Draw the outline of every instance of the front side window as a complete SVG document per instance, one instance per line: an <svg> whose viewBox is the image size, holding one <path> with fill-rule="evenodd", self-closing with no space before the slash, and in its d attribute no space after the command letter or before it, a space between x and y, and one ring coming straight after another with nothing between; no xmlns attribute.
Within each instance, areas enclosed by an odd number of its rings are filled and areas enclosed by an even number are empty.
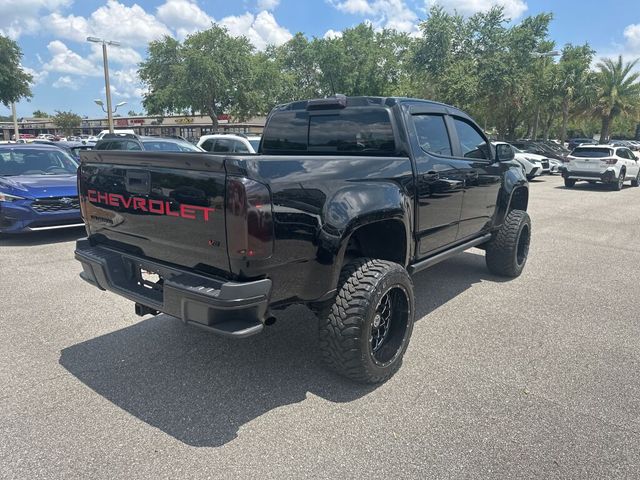
<svg viewBox="0 0 640 480"><path fill-rule="evenodd" d="M440 115L414 115L413 119L419 144L424 151L440 155L451 156L452 152L451 145L444 117Z"/></svg>
<svg viewBox="0 0 640 480"><path fill-rule="evenodd" d="M465 158L482 159L491 159L489 148L484 138L474 126L458 118L454 118L454 122L462 150L462 153Z"/></svg>

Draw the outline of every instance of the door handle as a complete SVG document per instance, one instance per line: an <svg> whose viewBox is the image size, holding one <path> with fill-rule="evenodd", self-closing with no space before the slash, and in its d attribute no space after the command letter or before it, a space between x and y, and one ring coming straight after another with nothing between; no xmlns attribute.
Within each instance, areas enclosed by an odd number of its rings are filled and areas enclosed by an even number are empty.
<svg viewBox="0 0 640 480"><path fill-rule="evenodd" d="M438 180L439 178L439 174L437 171L431 170L422 175L422 177L424 180L431 181Z"/></svg>

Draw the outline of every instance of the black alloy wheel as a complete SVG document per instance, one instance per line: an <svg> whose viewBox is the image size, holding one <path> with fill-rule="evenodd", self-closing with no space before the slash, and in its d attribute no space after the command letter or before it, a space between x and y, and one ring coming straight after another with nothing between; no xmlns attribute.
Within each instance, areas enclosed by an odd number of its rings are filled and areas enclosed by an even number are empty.
<svg viewBox="0 0 640 480"><path fill-rule="evenodd" d="M409 322L409 315L410 311L408 294L403 287L398 286L392 288L384 294L377 307L371 325L371 333L370 338L371 354L375 362L381 366L393 360L398 353Z"/></svg>

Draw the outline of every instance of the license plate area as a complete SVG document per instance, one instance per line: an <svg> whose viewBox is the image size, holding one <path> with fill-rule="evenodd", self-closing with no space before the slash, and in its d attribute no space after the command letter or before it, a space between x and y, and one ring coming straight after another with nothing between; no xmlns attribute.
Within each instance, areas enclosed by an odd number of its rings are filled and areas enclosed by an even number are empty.
<svg viewBox="0 0 640 480"><path fill-rule="evenodd" d="M137 282L140 287L159 292L162 292L163 288L164 280L160 273L156 272L141 265L137 265L136 271L136 278Z"/></svg>
<svg viewBox="0 0 640 480"><path fill-rule="evenodd" d="M139 293L156 301L162 301L164 282L164 278L163 273L152 267L128 258L122 258L128 278L127 283L131 289Z"/></svg>

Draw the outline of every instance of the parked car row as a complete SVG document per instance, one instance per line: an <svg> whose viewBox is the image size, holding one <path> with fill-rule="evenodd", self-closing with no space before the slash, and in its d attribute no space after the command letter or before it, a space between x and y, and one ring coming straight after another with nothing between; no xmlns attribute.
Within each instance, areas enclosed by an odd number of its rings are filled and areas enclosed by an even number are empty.
<svg viewBox="0 0 640 480"><path fill-rule="evenodd" d="M618 147L626 147L633 151L640 151L640 140L614 140L610 140L607 145ZM597 145L600 143L592 138L574 138L569 140L568 145L569 149L572 150L579 146L584 145Z"/></svg>
<svg viewBox="0 0 640 480"><path fill-rule="evenodd" d="M81 225L75 176L81 150L110 150L176 152L198 152L254 154L259 151L261 137L256 135L228 134L203 135L195 145L180 137L138 136L131 130L118 130L112 134L105 130L95 137L84 135L64 139L46 135L28 139L26 142L0 145L0 232L15 232ZM637 187L640 180L640 165L628 142L615 141L608 145L587 144L591 139L571 139L578 146L571 151L552 141L518 140L510 143L493 141L493 147L512 151L514 160L521 165L529 181L541 175L562 173L566 188L570 188L580 181L607 183L618 191L627 180Z"/></svg>

